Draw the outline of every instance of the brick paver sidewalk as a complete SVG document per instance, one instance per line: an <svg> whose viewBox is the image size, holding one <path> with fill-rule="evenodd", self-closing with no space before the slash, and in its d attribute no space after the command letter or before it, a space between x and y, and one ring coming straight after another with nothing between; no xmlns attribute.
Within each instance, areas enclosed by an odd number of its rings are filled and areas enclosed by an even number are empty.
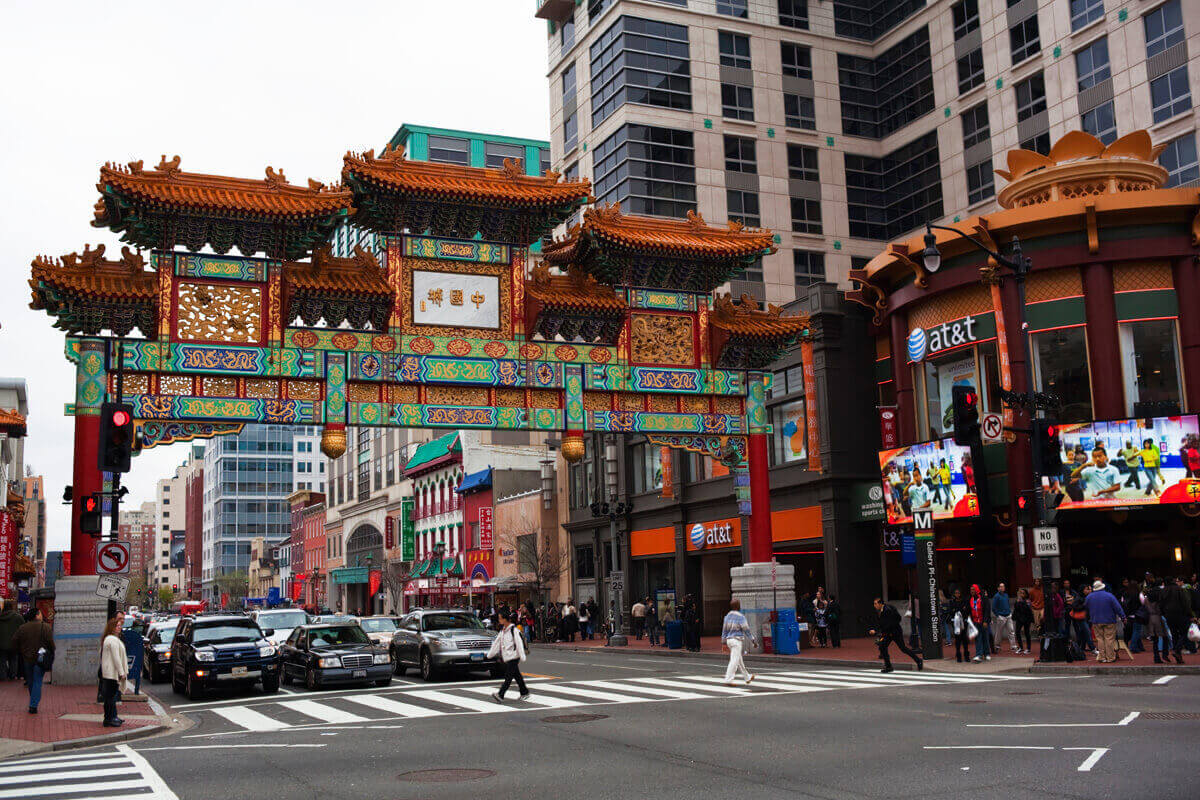
<svg viewBox="0 0 1200 800"><path fill-rule="evenodd" d="M118 712L124 721L122 728L106 728L101 726L103 706L96 703L96 687L44 685L37 715L28 714L28 693L21 680L0 682L0 756L33 749L35 743L55 743L105 735L158 724L158 720L149 704L144 702L122 702Z"/></svg>

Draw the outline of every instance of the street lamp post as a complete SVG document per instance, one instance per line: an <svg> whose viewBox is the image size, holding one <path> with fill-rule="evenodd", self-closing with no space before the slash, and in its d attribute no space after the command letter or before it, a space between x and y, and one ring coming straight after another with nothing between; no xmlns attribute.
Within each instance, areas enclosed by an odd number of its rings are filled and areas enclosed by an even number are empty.
<svg viewBox="0 0 1200 800"><path fill-rule="evenodd" d="M941 256L937 248L933 229L951 232L967 240L1002 267L1009 269L1016 284L1017 294L1019 330L1024 363L1023 368L1026 391L1022 393L1001 392L1002 399L1010 406L1019 406L1028 413L1031 442L1030 455L1036 511L1039 525L1045 525L1045 513L1042 495L1038 443L1033 435L1034 418L1038 409L1053 404L1055 399L1035 390L1028 334L1028 325L1025 302L1026 294L1026 279L1031 269L1032 259L1023 255L1018 236L1013 235L1011 255L1006 257L964 232L952 227L927 223L924 239L923 261L926 270L932 274L940 268Z"/></svg>

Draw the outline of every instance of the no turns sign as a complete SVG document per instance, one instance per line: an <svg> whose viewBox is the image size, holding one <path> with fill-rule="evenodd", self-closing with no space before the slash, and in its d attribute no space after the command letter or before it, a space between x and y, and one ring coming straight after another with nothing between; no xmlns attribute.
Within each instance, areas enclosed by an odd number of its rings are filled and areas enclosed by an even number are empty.
<svg viewBox="0 0 1200 800"><path fill-rule="evenodd" d="M99 545L96 551L96 574L121 574L128 573L130 557L130 542L107 542Z"/></svg>

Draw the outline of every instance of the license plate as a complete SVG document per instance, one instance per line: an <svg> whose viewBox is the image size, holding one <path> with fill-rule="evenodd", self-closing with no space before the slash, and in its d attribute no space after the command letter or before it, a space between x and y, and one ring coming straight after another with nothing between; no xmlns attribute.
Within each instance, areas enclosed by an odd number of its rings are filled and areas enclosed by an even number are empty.
<svg viewBox="0 0 1200 800"><path fill-rule="evenodd" d="M351 677L360 678L365 678L367 675L367 670L363 669L358 670L354 670Z"/></svg>
<svg viewBox="0 0 1200 800"><path fill-rule="evenodd" d="M235 676L241 676L246 674L248 668L245 666L236 666L231 668L231 674Z"/></svg>
<svg viewBox="0 0 1200 800"><path fill-rule="evenodd" d="M470 657L472 661L482 661L486 659L486 654L482 653L472 653Z"/></svg>

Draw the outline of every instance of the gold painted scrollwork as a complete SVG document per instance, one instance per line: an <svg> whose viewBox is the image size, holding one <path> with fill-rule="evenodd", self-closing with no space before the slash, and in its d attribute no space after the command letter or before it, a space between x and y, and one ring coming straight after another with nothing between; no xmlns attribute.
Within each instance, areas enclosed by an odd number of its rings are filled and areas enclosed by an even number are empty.
<svg viewBox="0 0 1200 800"><path fill-rule="evenodd" d="M180 340L237 343L258 343L262 336L262 288L257 286L225 284L204 284L181 282L178 287L176 334Z"/></svg>
<svg viewBox="0 0 1200 800"><path fill-rule="evenodd" d="M631 319L631 361L640 364L669 365L691 365L695 363L693 320L691 316L668 314L632 314Z"/></svg>

